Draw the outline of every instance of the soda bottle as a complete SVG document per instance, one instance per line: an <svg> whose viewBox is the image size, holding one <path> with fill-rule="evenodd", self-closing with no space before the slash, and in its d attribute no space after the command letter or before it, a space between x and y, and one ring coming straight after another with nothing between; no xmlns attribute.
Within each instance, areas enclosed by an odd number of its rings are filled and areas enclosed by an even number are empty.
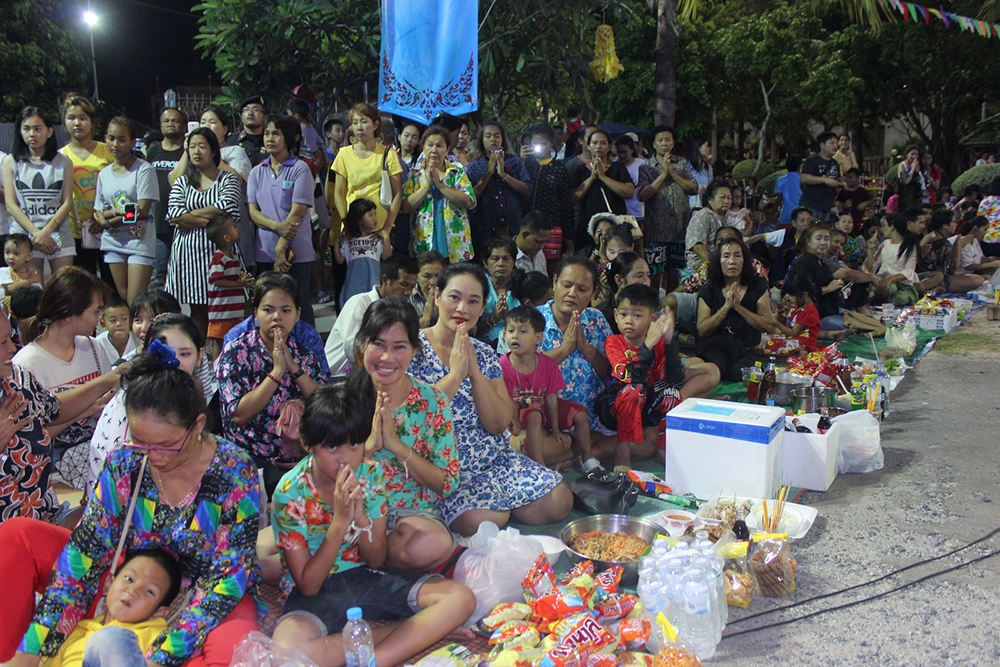
<svg viewBox="0 0 1000 667"><path fill-rule="evenodd" d="M748 388L747 389L747 398L749 402L754 403L758 402L759 390L760 383L763 375L763 370L761 366L761 362L757 361L750 375Z"/></svg>
<svg viewBox="0 0 1000 667"><path fill-rule="evenodd" d="M860 380L853 380L851 386L851 409L856 410L863 409L865 404L865 393Z"/></svg>
<svg viewBox="0 0 1000 667"><path fill-rule="evenodd" d="M376 667L374 652L373 636L370 626L362 619L362 609L358 607L348 608L347 614L348 622L344 627L342 636L345 655L346 667Z"/></svg>
<svg viewBox="0 0 1000 667"><path fill-rule="evenodd" d="M776 357L771 354L768 367L765 372L758 389L757 404L774 406L774 393L776 386Z"/></svg>

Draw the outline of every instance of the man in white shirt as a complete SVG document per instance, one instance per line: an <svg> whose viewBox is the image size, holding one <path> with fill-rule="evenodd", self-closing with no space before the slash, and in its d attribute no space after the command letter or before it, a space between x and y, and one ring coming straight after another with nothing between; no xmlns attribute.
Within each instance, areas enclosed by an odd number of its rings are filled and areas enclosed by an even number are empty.
<svg viewBox="0 0 1000 667"><path fill-rule="evenodd" d="M355 357L354 342L367 308L374 302L381 299L399 299L408 300L417 282L418 267L415 259L406 255L395 254L381 261L381 283L370 291L354 295L344 304L328 337L325 348L325 354L329 365L331 377L345 377L348 372L347 366L354 363Z"/></svg>
<svg viewBox="0 0 1000 667"><path fill-rule="evenodd" d="M527 272L534 271L539 271L547 275L547 263L542 249L551 236L552 224L538 211L533 211L522 218L520 225L520 230L515 240L518 250L514 266Z"/></svg>

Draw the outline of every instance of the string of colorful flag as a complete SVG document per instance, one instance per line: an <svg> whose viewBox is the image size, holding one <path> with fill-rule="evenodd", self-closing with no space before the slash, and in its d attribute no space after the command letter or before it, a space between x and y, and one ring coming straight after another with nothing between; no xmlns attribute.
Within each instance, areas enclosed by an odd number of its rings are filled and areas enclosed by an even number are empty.
<svg viewBox="0 0 1000 667"><path fill-rule="evenodd" d="M984 37L988 38L995 35L1000 40L1000 25L988 23L981 20L944 11L901 0L879 0L883 5L888 4L901 13L905 21L912 21L918 23L922 20L926 24L930 24L931 15L942 21L947 28L956 23L962 30L975 32Z"/></svg>

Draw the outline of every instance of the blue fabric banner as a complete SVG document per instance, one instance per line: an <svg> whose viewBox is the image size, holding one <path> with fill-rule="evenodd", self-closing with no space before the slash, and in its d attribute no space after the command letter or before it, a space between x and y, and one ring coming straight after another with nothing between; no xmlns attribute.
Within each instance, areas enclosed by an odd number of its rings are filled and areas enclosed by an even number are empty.
<svg viewBox="0 0 1000 667"><path fill-rule="evenodd" d="M457 115L476 110L478 101L478 2L474 0L382 0L382 28L379 95L378 107L383 111L400 115L427 124L439 111Z"/></svg>

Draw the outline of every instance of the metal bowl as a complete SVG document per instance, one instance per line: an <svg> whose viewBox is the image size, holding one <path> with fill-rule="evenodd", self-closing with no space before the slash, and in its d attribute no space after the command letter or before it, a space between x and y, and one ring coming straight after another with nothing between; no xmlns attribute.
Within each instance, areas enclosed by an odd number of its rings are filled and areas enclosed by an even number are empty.
<svg viewBox="0 0 1000 667"><path fill-rule="evenodd" d="M610 533L623 533L636 536L651 544L658 533L668 534L664 528L648 520L624 515L614 515L608 514L587 517L573 521L566 525L559 536L566 547L566 553L571 562L576 563L586 560L592 561L596 571L602 571L614 565L623 566L621 585L628 587L635 587L638 580L638 561L605 561L589 558L569 547L570 540L578 534L593 531L606 531Z"/></svg>
<svg viewBox="0 0 1000 667"><path fill-rule="evenodd" d="M814 386L812 387L801 387L792 390L792 410L796 415L800 412L812 413L823 407L836 408L837 392L833 388L822 386Z"/></svg>

